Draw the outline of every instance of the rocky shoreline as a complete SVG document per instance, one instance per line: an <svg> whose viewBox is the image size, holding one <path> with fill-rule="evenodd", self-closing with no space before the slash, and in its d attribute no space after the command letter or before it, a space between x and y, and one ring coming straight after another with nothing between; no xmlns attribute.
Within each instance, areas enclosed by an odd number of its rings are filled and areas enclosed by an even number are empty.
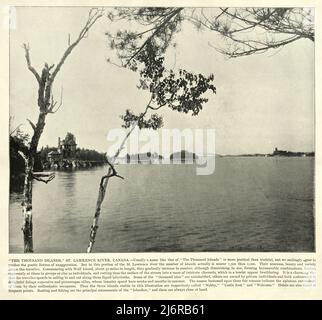
<svg viewBox="0 0 322 320"><path fill-rule="evenodd" d="M93 167L105 165L107 163L104 161L84 160L70 159L61 159L63 160L53 161L46 161L43 165L43 169L46 170L50 169L53 170L65 169L74 168L74 169L81 168L91 168Z"/></svg>

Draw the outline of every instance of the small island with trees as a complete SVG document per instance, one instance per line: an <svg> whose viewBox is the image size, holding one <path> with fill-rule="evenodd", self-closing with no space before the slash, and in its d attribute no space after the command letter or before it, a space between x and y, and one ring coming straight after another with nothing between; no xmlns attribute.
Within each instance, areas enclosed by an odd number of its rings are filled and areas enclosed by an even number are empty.
<svg viewBox="0 0 322 320"><path fill-rule="evenodd" d="M170 160L170 163L181 163L185 164L194 163L199 157L195 153L183 150L176 152L172 153L168 158L155 152L150 152L131 154L127 153L124 157L118 157L118 163L129 164L161 164L164 160ZM168 161L164 161L165 164Z"/></svg>
<svg viewBox="0 0 322 320"><path fill-rule="evenodd" d="M76 139L72 133L68 132L64 140L58 139L58 147L42 147L36 156L34 168L38 172L42 172L46 170L64 169L89 168L103 165L107 163L106 157L106 153L101 153L91 149L77 148ZM23 133L18 127L10 136L10 187L14 189L20 189L19 187L23 184L25 173L25 163L19 153L27 150L27 143L29 138L28 134Z"/></svg>
<svg viewBox="0 0 322 320"><path fill-rule="evenodd" d="M106 153L100 153L94 150L87 149L81 148L77 148L76 139L72 133L68 132L66 135L65 139L61 140L59 136L58 141L58 147L46 147L41 149L40 154L41 161L44 169L53 169L76 168L86 168L106 164Z"/></svg>

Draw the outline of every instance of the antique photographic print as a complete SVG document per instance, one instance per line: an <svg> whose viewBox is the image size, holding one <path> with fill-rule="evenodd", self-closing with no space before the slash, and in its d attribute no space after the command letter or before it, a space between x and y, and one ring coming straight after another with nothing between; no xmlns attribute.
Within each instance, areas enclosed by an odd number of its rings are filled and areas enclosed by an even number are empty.
<svg viewBox="0 0 322 320"><path fill-rule="evenodd" d="M20 6L10 8L9 56L10 60L10 133L9 253L66 253L209 252L315 252L315 207L314 186L315 156L314 9L297 7L212 8L188 7L45 7Z"/></svg>

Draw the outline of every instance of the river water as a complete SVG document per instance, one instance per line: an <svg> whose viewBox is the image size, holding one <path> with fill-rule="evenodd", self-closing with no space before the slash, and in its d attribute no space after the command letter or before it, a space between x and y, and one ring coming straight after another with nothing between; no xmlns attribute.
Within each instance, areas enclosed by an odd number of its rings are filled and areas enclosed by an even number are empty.
<svg viewBox="0 0 322 320"><path fill-rule="evenodd" d="M94 252L141 252L250 251L275 251L308 252L314 251L314 158L275 158L225 157L216 159L216 170L211 176L197 176L195 164L143 165L117 165L118 174L125 176L125 181L114 177L110 182L102 210L99 228L94 248ZM33 197L34 247L35 253L73 253L86 251L96 201L100 178L107 171L106 166L87 170L58 171L54 180L47 185L40 182L34 182ZM21 224L21 194L11 193L10 198L9 220L10 252L18 253L23 251Z"/></svg>

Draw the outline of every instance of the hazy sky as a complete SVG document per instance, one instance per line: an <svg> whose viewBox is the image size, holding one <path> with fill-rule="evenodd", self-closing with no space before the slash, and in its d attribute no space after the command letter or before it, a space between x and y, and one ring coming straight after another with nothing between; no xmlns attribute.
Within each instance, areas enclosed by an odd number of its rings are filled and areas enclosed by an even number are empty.
<svg viewBox="0 0 322 320"><path fill-rule="evenodd" d="M166 128L177 128L181 130L187 128L212 128L216 130L216 152L221 154L258 153L270 153L276 145L280 149L299 151L312 151L314 146L314 44L308 40L301 40L287 46L278 52L270 51L264 54L234 59L227 59L209 46L209 42L216 45L221 43L221 38L210 31L198 32L190 23L185 23L181 32L177 36L177 48L168 50L167 59L169 67L182 68L207 75L211 73L215 74L216 95L211 95L209 101L197 118L167 110L162 111ZM88 38L84 39L72 53L63 66L55 81L54 92L56 99L60 99L60 87L64 87L63 105L57 113L47 117L46 126L40 141L40 146L56 146L58 136L63 138L67 131L74 133L79 147L92 148L105 152L110 144L106 138L108 131L121 126L120 116L128 108L138 112L143 110L149 98L148 94L136 88L138 78L136 74L125 69L121 69L105 62L106 58L113 55L109 50L104 32L116 29L108 19L102 18L91 31ZM74 39L85 22L88 14L88 8L39 8L21 7L16 9L16 29L11 31L10 40L10 113L14 116L13 127L23 122L23 130L30 132L26 117L35 122L38 114L37 97L37 84L35 78L27 68L22 43L29 43L32 64L40 72L44 62L57 63L67 46L68 34Z"/></svg>

